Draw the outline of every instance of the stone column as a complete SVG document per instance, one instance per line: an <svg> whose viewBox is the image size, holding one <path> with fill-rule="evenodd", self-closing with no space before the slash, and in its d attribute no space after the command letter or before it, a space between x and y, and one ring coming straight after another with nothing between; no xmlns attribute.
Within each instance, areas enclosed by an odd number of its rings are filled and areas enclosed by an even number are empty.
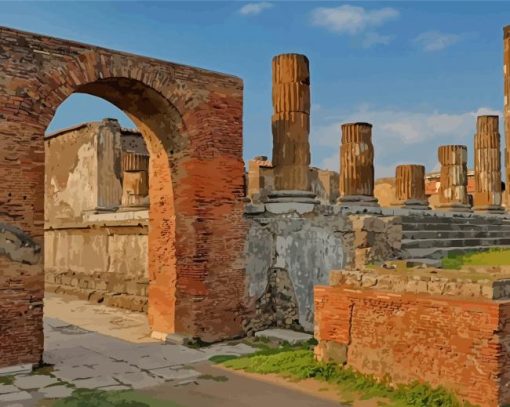
<svg viewBox="0 0 510 407"><path fill-rule="evenodd" d="M395 193L397 202L396 205L411 209L430 209L428 206L428 201L425 192L425 167L422 165L398 165L396 169Z"/></svg>
<svg viewBox="0 0 510 407"><path fill-rule="evenodd" d="M505 172L506 176L505 203L506 207L510 209L510 25L505 27L504 28L504 117L505 139Z"/></svg>
<svg viewBox="0 0 510 407"><path fill-rule="evenodd" d="M499 116L479 116L477 119L477 130L474 141L475 192L473 196L474 206L473 210L497 212L502 210L501 166L500 147L499 120Z"/></svg>
<svg viewBox="0 0 510 407"><path fill-rule="evenodd" d="M377 200L374 196L374 150L371 139L372 124L367 123L349 123L341 125L342 135L340 151L340 169L339 192L340 194L339 203L353 205L378 206Z"/></svg>
<svg viewBox="0 0 510 407"><path fill-rule="evenodd" d="M123 152L122 157L123 183L122 204L123 210L128 210L136 208L148 208L148 168L149 158L147 155L139 154L132 152Z"/></svg>
<svg viewBox="0 0 510 407"><path fill-rule="evenodd" d="M438 157L441 165L438 209L442 209L454 211L469 211L467 188L467 147L463 145L446 145L438 147Z"/></svg>
<svg viewBox="0 0 510 407"><path fill-rule="evenodd" d="M280 198L297 201L308 200L313 200L314 195L311 191L309 175L310 155L309 137L310 121L310 91L309 62L306 56L297 54L283 54L274 57L272 63L273 88L272 92L273 108L272 124L273 142L273 153L272 162L274 169L275 192L269 198Z"/></svg>

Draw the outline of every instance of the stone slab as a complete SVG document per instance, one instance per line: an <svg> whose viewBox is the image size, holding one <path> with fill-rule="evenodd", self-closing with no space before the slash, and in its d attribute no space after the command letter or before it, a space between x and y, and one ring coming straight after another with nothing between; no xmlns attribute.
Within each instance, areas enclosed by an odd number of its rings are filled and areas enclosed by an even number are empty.
<svg viewBox="0 0 510 407"><path fill-rule="evenodd" d="M63 385L58 385L56 386L52 386L45 388L39 390L39 392L43 394L45 398L53 399L62 398L70 397L74 390L72 387L70 387Z"/></svg>
<svg viewBox="0 0 510 407"><path fill-rule="evenodd" d="M119 385L118 381L114 380L112 377L104 376L96 376L85 379L81 379L73 380L72 383L78 388L93 389Z"/></svg>
<svg viewBox="0 0 510 407"><path fill-rule="evenodd" d="M14 382L15 386L22 390L35 389L44 388L59 381L54 377L46 375L32 375L30 376L17 376Z"/></svg>
<svg viewBox="0 0 510 407"><path fill-rule="evenodd" d="M150 371L152 375L153 374L166 380L182 380L196 378L201 375L197 370L183 368L179 369L165 368L159 369L154 369Z"/></svg>
<svg viewBox="0 0 510 407"><path fill-rule="evenodd" d="M19 390L16 386L12 385L0 384L0 395L9 393L13 393L19 391Z"/></svg>
<svg viewBox="0 0 510 407"><path fill-rule="evenodd" d="M21 365L10 366L2 368L0 368L0 377L5 376L20 374L26 374L31 372L33 368L32 364L19 364Z"/></svg>
<svg viewBox="0 0 510 407"><path fill-rule="evenodd" d="M256 337L261 337L270 339L274 339L287 342L291 344L295 344L305 342L313 338L313 335L301 332L291 331L293 330L280 329L277 328L273 329L269 329L257 332L255 334Z"/></svg>
<svg viewBox="0 0 510 407"><path fill-rule="evenodd" d="M114 377L117 381L125 385L128 385L136 389L155 386L164 382L164 379L160 377L155 377L148 374L140 371L140 372L131 373L115 374Z"/></svg>
<svg viewBox="0 0 510 407"><path fill-rule="evenodd" d="M0 395L0 403L14 401L30 400L33 397L26 391L18 391L20 392L10 393Z"/></svg>

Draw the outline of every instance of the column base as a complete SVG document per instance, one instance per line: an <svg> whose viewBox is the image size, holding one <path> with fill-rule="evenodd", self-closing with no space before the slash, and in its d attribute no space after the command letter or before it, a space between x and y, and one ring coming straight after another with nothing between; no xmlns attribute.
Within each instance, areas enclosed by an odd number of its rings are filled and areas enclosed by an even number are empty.
<svg viewBox="0 0 510 407"><path fill-rule="evenodd" d="M344 207L360 206L375 207L379 207L378 201L376 197L371 196L359 195L348 195L338 198L337 203L338 204Z"/></svg>
<svg viewBox="0 0 510 407"><path fill-rule="evenodd" d="M475 206L472 208L474 212L489 214L501 214L505 213L505 211L503 207L499 205L483 205L479 206Z"/></svg>
<svg viewBox="0 0 510 407"><path fill-rule="evenodd" d="M268 199L264 202L266 210L273 213L280 214L282 213L297 212L301 214L314 211L315 206L320 202L316 199L316 195L312 192L306 191L284 190L286 191L273 191L268 195Z"/></svg>
<svg viewBox="0 0 510 407"><path fill-rule="evenodd" d="M472 212L472 211L471 207L467 204L455 203L443 203L445 204L440 204L436 206L437 211L438 210L452 212Z"/></svg>
<svg viewBox="0 0 510 407"><path fill-rule="evenodd" d="M404 209L417 210L428 210L432 209L428 206L428 201L426 200L408 199L410 200L396 202L391 205L397 207Z"/></svg>

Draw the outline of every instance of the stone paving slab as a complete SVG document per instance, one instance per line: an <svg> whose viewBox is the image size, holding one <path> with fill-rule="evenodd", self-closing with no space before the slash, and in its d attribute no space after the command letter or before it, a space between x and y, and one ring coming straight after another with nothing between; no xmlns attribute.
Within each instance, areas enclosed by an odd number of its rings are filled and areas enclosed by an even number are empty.
<svg viewBox="0 0 510 407"><path fill-rule="evenodd" d="M58 382L58 379L47 375L32 375L30 376L16 376L14 383L16 387L22 390L37 389L46 387L50 385Z"/></svg>
<svg viewBox="0 0 510 407"><path fill-rule="evenodd" d="M183 368L179 369L165 368L158 369L150 370L151 374L158 376L166 380L180 380L196 378L201 375L197 370Z"/></svg>
<svg viewBox="0 0 510 407"><path fill-rule="evenodd" d="M136 389L147 387L155 386L164 382L162 378L151 376L149 374L139 371L141 372L116 374L113 376L115 379L123 384L128 385Z"/></svg>
<svg viewBox="0 0 510 407"><path fill-rule="evenodd" d="M313 338L313 335L301 332L298 332L290 330L282 329L274 328L276 329L269 329L262 331L256 332L255 335L257 337L263 337L271 339L275 339L289 342L291 344L296 344L301 342L305 342Z"/></svg>
<svg viewBox="0 0 510 407"><path fill-rule="evenodd" d="M72 381L80 379L86 379L91 378L100 374L97 370L87 366L73 367L67 366L63 366L53 371L53 375L58 378L64 381Z"/></svg>
<svg viewBox="0 0 510 407"><path fill-rule="evenodd" d="M115 380L111 377L105 376L96 376L85 379L79 379L71 381L72 385L73 384L78 388L90 389L94 389L101 388L109 386L115 386L119 385L119 382Z"/></svg>
<svg viewBox="0 0 510 407"><path fill-rule="evenodd" d="M18 390L18 388L16 386L12 385L0 384L0 395L10 393L17 392Z"/></svg>
<svg viewBox="0 0 510 407"><path fill-rule="evenodd" d="M26 391L19 391L17 392L4 394L0 395L0 402L19 401L24 400L28 400L32 399L32 398L31 394Z"/></svg>
<svg viewBox="0 0 510 407"><path fill-rule="evenodd" d="M74 390L74 388L63 385L55 385L57 386L52 386L44 388L39 390L39 392L43 394L45 398L63 398L71 396L71 395Z"/></svg>
<svg viewBox="0 0 510 407"><path fill-rule="evenodd" d="M35 405L43 398L59 399L70 396L74 389L71 384L77 388L96 389L108 391L147 388L170 382L177 386L192 383L201 376L200 372L188 366L199 362L203 362L215 355L240 355L253 352L257 349L241 343L232 345L226 344L216 344L199 349L193 349L180 345L169 343L134 343L85 330L54 318L45 318L45 350L43 358L44 362L54 365L51 375L30 375L23 371L15 376L14 384L8 385L0 384L0 405L7 403L21 403L24 407Z"/></svg>

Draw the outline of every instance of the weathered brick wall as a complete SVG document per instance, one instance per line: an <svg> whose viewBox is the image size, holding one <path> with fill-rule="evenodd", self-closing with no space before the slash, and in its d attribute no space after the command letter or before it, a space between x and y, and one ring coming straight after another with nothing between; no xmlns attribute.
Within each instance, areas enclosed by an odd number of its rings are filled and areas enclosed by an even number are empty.
<svg viewBox="0 0 510 407"><path fill-rule="evenodd" d="M246 227L242 220L244 185L244 171L242 157L242 81L238 78L185 66L0 27L0 177L2 181L0 192L0 221L17 227L41 245L43 234L44 170L43 135L58 106L73 92L89 93L107 100L126 112L142 132L151 156L151 162L149 254L149 320L154 331L169 332L177 331L209 340L230 337L242 333L241 317L244 312L244 268L242 257ZM41 311L29 306L42 300L43 267L41 261L21 276L17 288L21 301L17 304L29 311L10 320L8 337L0 347L0 367L17 361L39 362L41 346ZM14 261L9 261L0 271L0 308L5 315L11 313L10 288L6 274L21 267ZM27 290L32 280L41 283L41 290L32 294ZM17 354L11 352L13 346L19 346Z"/></svg>
<svg viewBox="0 0 510 407"><path fill-rule="evenodd" d="M322 360L337 354L336 359L361 372L383 378L387 375L395 383L404 383L416 380L425 381L433 385L442 385L454 391L465 399L483 406L500 406L509 402L510 393L505 385L509 383L508 367L510 363L508 348L510 333L507 322L510 315L510 302L435 296L424 294L394 293L371 290L354 290L340 286L336 287L316 286L315 291L315 334L319 344L316 349L317 356Z"/></svg>

